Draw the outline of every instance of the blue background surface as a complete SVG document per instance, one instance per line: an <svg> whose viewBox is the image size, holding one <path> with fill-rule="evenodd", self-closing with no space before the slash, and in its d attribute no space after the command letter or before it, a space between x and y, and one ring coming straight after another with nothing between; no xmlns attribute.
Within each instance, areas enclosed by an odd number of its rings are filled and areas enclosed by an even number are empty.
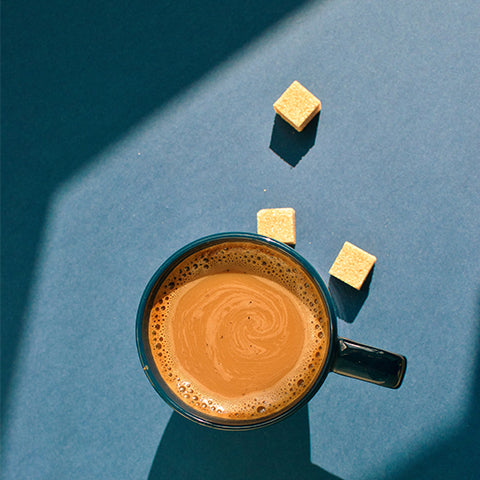
<svg viewBox="0 0 480 480"><path fill-rule="evenodd" d="M475 2L312 1L217 2L83 2L73 5L54 0L47 5L21 0L3 7L2 176L2 479L136 478L256 478L427 479L474 478L480 469L479 366L480 328L479 73L480 10ZM332 374L307 407L281 424L253 432L216 432L191 424L172 412L153 391L139 364L134 337L135 314L144 286L159 265L174 251L200 236L225 231L256 231L256 211L271 207L294 207L297 214L297 251L316 267L336 298L340 335L406 355L409 362L404 384L396 392ZM295 78L322 100L322 115L303 135L296 135L274 116L273 103ZM358 294L329 278L328 270L346 239L378 257L368 288Z"/></svg>

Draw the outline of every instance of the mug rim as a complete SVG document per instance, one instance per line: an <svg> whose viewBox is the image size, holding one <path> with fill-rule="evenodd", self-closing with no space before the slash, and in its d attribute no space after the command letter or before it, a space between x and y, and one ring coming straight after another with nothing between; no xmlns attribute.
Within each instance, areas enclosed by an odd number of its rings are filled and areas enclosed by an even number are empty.
<svg viewBox="0 0 480 480"><path fill-rule="evenodd" d="M164 261L151 277L144 290L138 307L136 319L136 341L139 358L146 376L154 389L173 410L185 417L197 423L218 429L229 430L249 430L266 426L276 423L291 415L307 404L320 388L331 369L337 338L337 321L331 296L326 285L314 267L292 247L275 239L254 233L238 232L223 232L202 237L187 244L176 251ZM330 336L327 354L324 364L316 380L301 399L285 410L277 415L249 423L225 423L213 421L209 418L203 418L200 412L196 414L186 410L169 396L152 372L151 364L156 369L153 359L149 360L147 352L148 348L144 341L144 323L147 318L147 305L158 282L172 270L179 263L195 252L210 245L226 242L244 241L264 245L282 252L295 261L310 277L323 297L329 319Z"/></svg>

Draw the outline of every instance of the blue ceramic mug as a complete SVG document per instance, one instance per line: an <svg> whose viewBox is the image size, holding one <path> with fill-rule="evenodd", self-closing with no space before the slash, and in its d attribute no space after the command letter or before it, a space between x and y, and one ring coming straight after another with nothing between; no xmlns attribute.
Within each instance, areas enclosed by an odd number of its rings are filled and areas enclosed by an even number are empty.
<svg viewBox="0 0 480 480"><path fill-rule="evenodd" d="M202 238L187 245L172 255L155 273L149 282L140 301L136 322L136 337L138 352L143 369L152 386L171 407L186 418L210 427L229 430L247 430L276 423L297 411L311 399L322 385L327 375L331 372L394 389L401 385L406 369L406 357L341 338L337 334L337 321L331 296L325 284L312 266L292 248L271 238L249 233L221 233ZM298 292L299 297L322 312L319 316L325 334L316 356L321 358L306 382L293 376L289 385L295 382L295 391L289 398L269 409L262 397L262 392L256 392L255 399L259 406L251 401L252 413L225 412L222 407L210 406L211 400L207 401L193 391L188 383L172 380L171 367L161 362L173 352L166 351L162 336L155 337L156 331L152 326L154 309L159 309L158 299L163 295L168 300L168 293L176 290L174 284L185 285L192 279L204 277L221 268L222 262L235 263L233 251L248 252L249 267L256 275L268 277L272 275L271 269L280 268L302 285L294 286L292 291ZM303 288L308 288L310 297L306 298Z"/></svg>

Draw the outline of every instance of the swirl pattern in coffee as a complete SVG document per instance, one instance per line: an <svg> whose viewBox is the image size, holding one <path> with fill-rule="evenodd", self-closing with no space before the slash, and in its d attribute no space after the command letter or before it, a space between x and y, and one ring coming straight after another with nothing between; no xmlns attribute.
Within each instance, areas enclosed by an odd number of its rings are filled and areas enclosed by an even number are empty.
<svg viewBox="0 0 480 480"><path fill-rule="evenodd" d="M261 245L229 242L209 247L182 261L165 279L156 294L150 314L148 330L150 349L159 373L171 392L189 408L213 416L243 422L273 415L299 401L318 376L325 362L329 343L329 324L324 303L308 275L287 256Z"/></svg>

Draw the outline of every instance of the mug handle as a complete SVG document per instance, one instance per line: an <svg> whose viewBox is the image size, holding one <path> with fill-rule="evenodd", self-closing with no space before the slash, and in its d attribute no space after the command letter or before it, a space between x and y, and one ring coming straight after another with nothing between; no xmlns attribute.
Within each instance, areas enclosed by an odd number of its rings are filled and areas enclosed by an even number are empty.
<svg viewBox="0 0 480 480"><path fill-rule="evenodd" d="M407 363L407 359L403 356L365 345L343 338L338 338L336 355L333 362L332 371L338 374L354 378L381 386L394 389L399 388L401 384L405 374Z"/></svg>

